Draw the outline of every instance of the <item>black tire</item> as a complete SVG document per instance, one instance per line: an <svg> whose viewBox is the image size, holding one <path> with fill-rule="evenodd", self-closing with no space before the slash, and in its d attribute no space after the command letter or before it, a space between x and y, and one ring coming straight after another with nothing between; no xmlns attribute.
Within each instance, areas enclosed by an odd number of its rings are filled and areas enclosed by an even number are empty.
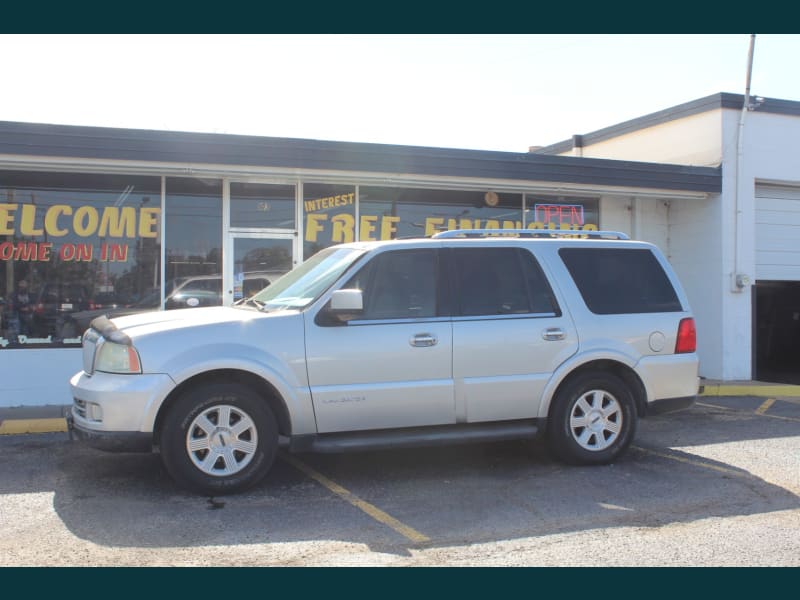
<svg viewBox="0 0 800 600"><path fill-rule="evenodd" d="M637 414L633 396L627 385L615 375L600 371L582 373L566 383L554 398L547 425L548 444L551 452L564 463L585 465L599 465L611 463L623 453L633 440L637 425Z"/></svg>
<svg viewBox="0 0 800 600"><path fill-rule="evenodd" d="M248 387L234 383L212 383L191 389L178 398L166 413L160 436L160 450L163 464L168 472L180 485L203 494L220 495L238 492L254 485L266 475L275 459L278 445L278 432L275 418L267 403Z"/></svg>

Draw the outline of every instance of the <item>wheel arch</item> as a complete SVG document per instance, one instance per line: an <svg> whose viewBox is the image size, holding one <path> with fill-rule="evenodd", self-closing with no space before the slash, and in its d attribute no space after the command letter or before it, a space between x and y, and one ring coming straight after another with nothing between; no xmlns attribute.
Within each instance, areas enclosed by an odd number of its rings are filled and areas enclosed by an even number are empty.
<svg viewBox="0 0 800 600"><path fill-rule="evenodd" d="M157 445L166 415L176 400L191 389L212 383L236 383L244 385L249 388L265 401L272 411L278 426L278 433L283 436L290 436L292 432L292 425L287 406L285 400L274 386L262 377L249 371L238 369L227 368L202 372L186 379L174 388L162 402L155 419L153 430L153 437L154 445Z"/></svg>
<svg viewBox="0 0 800 600"><path fill-rule="evenodd" d="M630 391L633 397L637 411L637 416L642 417L646 415L647 399L647 392L643 381L632 367L618 360L605 358L590 360L566 372L557 384L551 388L551 392L547 396L547 405L543 406L540 415L549 418L553 407L553 401L558 395L560 391L574 379L588 372L596 371L613 374L623 381Z"/></svg>

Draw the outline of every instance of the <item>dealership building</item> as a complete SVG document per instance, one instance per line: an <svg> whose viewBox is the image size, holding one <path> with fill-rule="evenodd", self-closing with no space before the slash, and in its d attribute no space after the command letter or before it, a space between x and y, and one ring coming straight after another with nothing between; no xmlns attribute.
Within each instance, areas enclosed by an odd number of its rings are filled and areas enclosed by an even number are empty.
<svg viewBox="0 0 800 600"><path fill-rule="evenodd" d="M800 102L755 98L744 108L744 97L723 92L545 147L517 153L229 135L0 122L0 407L71 404L67 379L81 367L80 335L87 318L110 311L232 304L327 246L341 242L429 236L441 230L475 228L542 228L621 231L659 246L682 279L697 320L701 376L714 379L794 381L800 341L800 155L790 144L800 136Z"/></svg>

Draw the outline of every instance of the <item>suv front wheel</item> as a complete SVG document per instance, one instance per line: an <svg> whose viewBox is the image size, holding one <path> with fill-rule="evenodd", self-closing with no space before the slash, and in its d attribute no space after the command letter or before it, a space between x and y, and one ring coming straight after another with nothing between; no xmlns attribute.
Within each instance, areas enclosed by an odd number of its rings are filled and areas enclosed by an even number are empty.
<svg viewBox="0 0 800 600"><path fill-rule="evenodd" d="M278 434L276 421L270 407L248 387L233 383L214 383L194 388L178 398L165 417L160 439L160 450L165 467L175 480L187 487L211 495L233 493L254 485L268 472L277 454Z"/></svg>
<svg viewBox="0 0 800 600"><path fill-rule="evenodd" d="M613 374L597 371L579 375L565 385L556 395L547 426L548 441L550 449L556 457L567 463L593 465L610 463L623 453L634 438L637 422L636 408L631 392L624 382Z"/></svg>

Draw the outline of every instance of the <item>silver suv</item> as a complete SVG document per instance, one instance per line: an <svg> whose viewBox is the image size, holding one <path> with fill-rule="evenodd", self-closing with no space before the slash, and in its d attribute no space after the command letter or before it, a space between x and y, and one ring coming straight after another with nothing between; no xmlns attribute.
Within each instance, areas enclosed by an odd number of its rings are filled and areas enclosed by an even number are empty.
<svg viewBox="0 0 800 600"><path fill-rule="evenodd" d="M168 472L183 486L211 494L234 492L255 484L268 472L281 444L291 451L330 452L528 438L543 432L555 457L573 464L604 464L613 461L632 443L638 417L691 405L699 388L695 325L686 298L671 267L656 247L613 232L574 233L527 231L446 231L431 239L347 244L326 249L245 302L233 307L200 308L96 319L83 337L83 369L70 380L74 401L71 426L79 438L103 449L159 451Z"/></svg>

